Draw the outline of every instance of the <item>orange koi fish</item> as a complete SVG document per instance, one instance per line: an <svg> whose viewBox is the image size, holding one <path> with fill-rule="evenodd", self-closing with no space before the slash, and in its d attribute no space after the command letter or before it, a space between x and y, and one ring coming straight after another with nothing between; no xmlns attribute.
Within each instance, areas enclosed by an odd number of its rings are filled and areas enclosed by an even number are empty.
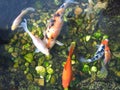
<svg viewBox="0 0 120 90"><path fill-rule="evenodd" d="M23 16L29 12L30 11L35 11L35 9L31 7L29 7L24 10L22 10L22 11L16 18L13 22L12 27L11 25L11 30L14 30L19 27L20 22L21 23Z"/></svg>
<svg viewBox="0 0 120 90"><path fill-rule="evenodd" d="M98 49L95 54L93 58L85 60L87 59L84 58L80 58L80 61L83 62L92 62L98 60L104 56L106 51L108 48L108 39L104 39L106 40L102 40L101 44L99 45ZM107 58L107 57L106 56L106 58Z"/></svg>
<svg viewBox="0 0 120 90"><path fill-rule="evenodd" d="M66 8L70 5L68 4L75 3L73 4L77 4L79 3L72 1L74 0L66 0L55 13L51 19L50 20L48 24L47 29L44 33L44 39L43 40L46 44L46 45L49 49L53 47L55 43L57 43L59 45L64 45L62 43L58 42L55 41L57 40L56 39L60 33L61 29L63 25L63 18L62 18Z"/></svg>
<svg viewBox="0 0 120 90"><path fill-rule="evenodd" d="M67 58L66 65L65 63L62 75L62 85L65 90L66 87L67 89L69 85L72 78L72 71L71 58L73 51L75 47L75 42L72 42L70 48L69 54Z"/></svg>

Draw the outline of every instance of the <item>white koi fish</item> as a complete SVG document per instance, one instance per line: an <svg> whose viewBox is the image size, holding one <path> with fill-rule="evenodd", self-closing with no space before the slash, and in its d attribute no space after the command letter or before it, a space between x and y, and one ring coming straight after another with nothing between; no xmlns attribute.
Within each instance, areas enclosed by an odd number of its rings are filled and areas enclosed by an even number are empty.
<svg viewBox="0 0 120 90"><path fill-rule="evenodd" d="M24 10L22 10L22 11L16 18L13 22L12 27L11 25L11 30L14 30L18 28L20 23L21 23L23 16L29 12L30 11L35 11L35 9L31 7L29 7Z"/></svg>
<svg viewBox="0 0 120 90"><path fill-rule="evenodd" d="M66 8L70 5L69 4L73 3L74 4L78 4L78 2L74 2L73 0L66 0L55 13L51 19L50 20L48 24L47 29L44 33L44 37L43 41L44 41L47 47L47 48L51 49L54 45L55 43L60 44L58 45L63 45L63 44L57 41L56 43L56 40L56 39L60 33L61 29L63 25L63 18L62 18Z"/></svg>
<svg viewBox="0 0 120 90"><path fill-rule="evenodd" d="M86 59L82 57L81 59L80 57L80 61L83 62L92 62L98 60L104 56L105 54L106 45L108 45L108 39L106 39L102 41L100 45L93 58L89 59L86 60ZM105 61L108 61L107 56Z"/></svg>
<svg viewBox="0 0 120 90"><path fill-rule="evenodd" d="M22 28L28 33L32 40L34 45L36 46L37 50L37 52L41 52L46 55L48 56L49 55L49 51L47 47L45 45L43 41L37 37L36 37L28 30L27 25L27 21L28 20L24 19L24 22L21 23L20 27L24 27Z"/></svg>

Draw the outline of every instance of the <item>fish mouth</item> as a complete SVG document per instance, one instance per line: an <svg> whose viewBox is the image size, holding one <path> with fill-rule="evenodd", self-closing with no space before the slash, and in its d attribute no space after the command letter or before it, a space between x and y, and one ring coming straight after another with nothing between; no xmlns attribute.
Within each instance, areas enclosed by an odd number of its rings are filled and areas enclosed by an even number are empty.
<svg viewBox="0 0 120 90"><path fill-rule="evenodd" d="M15 26L11 26L11 30L13 31L17 28Z"/></svg>

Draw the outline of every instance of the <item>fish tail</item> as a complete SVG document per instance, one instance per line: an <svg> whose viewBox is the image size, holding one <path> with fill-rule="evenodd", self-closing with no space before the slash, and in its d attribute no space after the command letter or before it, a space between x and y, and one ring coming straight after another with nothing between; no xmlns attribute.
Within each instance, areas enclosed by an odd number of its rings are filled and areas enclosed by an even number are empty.
<svg viewBox="0 0 120 90"><path fill-rule="evenodd" d="M92 59L86 59L82 57L78 60L81 62L93 62Z"/></svg>
<svg viewBox="0 0 120 90"><path fill-rule="evenodd" d="M69 55L70 56L71 56L74 50L76 43L74 42L72 42L70 46Z"/></svg>
<svg viewBox="0 0 120 90"><path fill-rule="evenodd" d="M34 11L36 10L32 7L29 7L24 10L29 11L35 12Z"/></svg>
<svg viewBox="0 0 120 90"><path fill-rule="evenodd" d="M79 4L79 3L73 0L65 0L65 3L70 4Z"/></svg>
<svg viewBox="0 0 120 90"><path fill-rule="evenodd" d="M34 12L36 10L34 8L30 7L27 8L21 11L23 12L21 13L23 16L29 12L29 11Z"/></svg>

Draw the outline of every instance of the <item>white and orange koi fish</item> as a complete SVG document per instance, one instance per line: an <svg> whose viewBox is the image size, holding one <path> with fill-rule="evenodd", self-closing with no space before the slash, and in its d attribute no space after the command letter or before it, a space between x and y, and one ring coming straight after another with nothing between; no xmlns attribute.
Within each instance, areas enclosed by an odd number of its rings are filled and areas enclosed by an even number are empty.
<svg viewBox="0 0 120 90"><path fill-rule="evenodd" d="M106 64L109 60L110 58L110 54L109 56L110 52L108 46L108 39L104 39L106 40L103 40L98 48L98 49L93 58L85 60L87 59L83 58L80 58L80 61L83 62L92 62L98 60L104 56L105 57L104 61Z"/></svg>
<svg viewBox="0 0 120 90"><path fill-rule="evenodd" d="M60 33L61 29L63 25L63 19L62 18L66 8L70 5L69 4L73 3L74 4L78 4L78 2L74 2L73 0L66 0L55 13L51 19L50 20L48 24L47 29L44 33L44 39L43 40L46 44L47 48L49 48L49 49L53 47L56 42L58 45L64 45L56 40L56 39Z"/></svg>
<svg viewBox="0 0 120 90"><path fill-rule="evenodd" d="M37 50L37 52L41 52L46 55L48 56L49 55L49 51L47 47L45 45L43 41L37 37L36 37L28 30L27 25L27 21L28 20L24 19L24 22L21 23L20 27L24 27L22 28L28 33L32 40L34 45L36 46Z"/></svg>
<svg viewBox="0 0 120 90"><path fill-rule="evenodd" d="M20 23L21 23L23 16L29 12L30 11L35 11L35 9L31 7L30 7L26 8L26 9L21 11L21 12L16 18L13 22L12 27L11 25L11 30L14 30L18 28Z"/></svg>

